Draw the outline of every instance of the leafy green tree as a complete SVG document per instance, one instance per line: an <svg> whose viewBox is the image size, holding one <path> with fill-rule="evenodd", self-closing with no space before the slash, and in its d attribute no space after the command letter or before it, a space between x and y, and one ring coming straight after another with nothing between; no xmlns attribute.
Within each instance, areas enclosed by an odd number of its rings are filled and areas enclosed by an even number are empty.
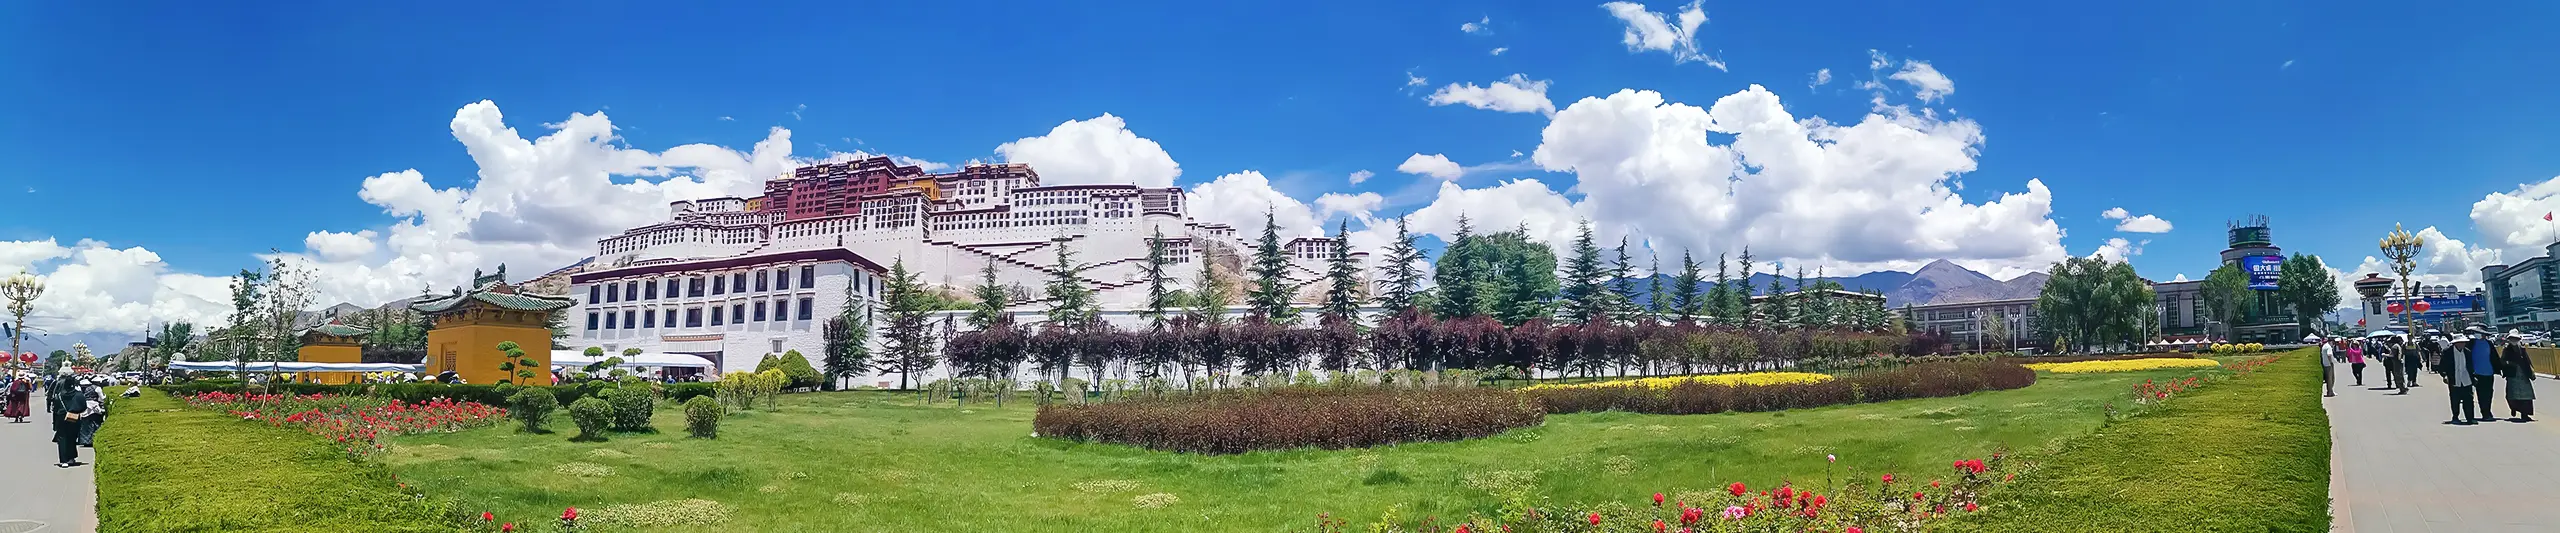
<svg viewBox="0 0 2560 533"><path fill-rule="evenodd" d="M1278 237L1275 213L1266 209L1266 224L1258 241L1249 271L1253 287L1246 295L1249 316L1283 324L1295 323L1297 317L1292 305L1295 288L1286 278L1288 263Z"/></svg>
<svg viewBox="0 0 2560 533"><path fill-rule="evenodd" d="M2221 323L2225 340L2231 339L2234 334L2234 328L2246 319L2248 304L2255 296L2248 287L2247 274L2235 263L2226 263L2211 272L2205 279L2199 290L2206 314L2212 320Z"/></svg>
<svg viewBox="0 0 2560 533"><path fill-rule="evenodd" d="M1323 313L1326 318L1355 326L1358 322L1358 312L1362 295L1358 264L1351 260L1347 235L1347 222L1339 222L1334 239L1335 245L1328 261L1329 267L1327 275L1330 285L1327 290Z"/></svg>
<svg viewBox="0 0 2560 533"><path fill-rule="evenodd" d="M2129 264L2095 257L2065 258L2050 268L2049 278L2037 300L2036 309L2040 333L2055 345L2095 348L2107 345L2135 345L2145 340L2148 309L2155 297L2149 285L2138 276Z"/></svg>
<svg viewBox="0 0 2560 533"><path fill-rule="evenodd" d="M2320 324L2321 317L2338 306L2341 299L2336 289L2336 281L2318 256L2296 253L2282 263L2279 274L2277 298L2293 311L2297 324L2310 331L2314 324Z"/></svg>
<svg viewBox="0 0 2560 533"><path fill-rule="evenodd" d="M1443 319L1462 318L1483 315L1489 307L1485 292L1491 276L1490 265L1480 264L1473 257L1472 248L1483 245L1474 233L1469 218L1462 214L1458 220L1458 227L1434 267L1436 301L1432 314Z"/></svg>
<svg viewBox="0 0 2560 533"><path fill-rule="evenodd" d="M1417 297L1420 289L1423 274L1412 265L1422 259L1422 253L1415 245L1415 239L1407 230L1407 220L1401 217L1396 220L1397 228L1396 238L1391 242L1382 259L1379 303L1390 317L1418 307Z"/></svg>
<svg viewBox="0 0 2560 533"><path fill-rule="evenodd" d="M1551 247L1531 240L1524 228L1502 233L1477 236L1456 256L1455 260L1473 262L1477 268L1495 274L1485 286L1491 289L1492 316L1504 325L1517 325L1528 320L1548 317L1552 312L1552 300L1557 293L1556 259ZM1447 254L1443 261L1452 260Z"/></svg>

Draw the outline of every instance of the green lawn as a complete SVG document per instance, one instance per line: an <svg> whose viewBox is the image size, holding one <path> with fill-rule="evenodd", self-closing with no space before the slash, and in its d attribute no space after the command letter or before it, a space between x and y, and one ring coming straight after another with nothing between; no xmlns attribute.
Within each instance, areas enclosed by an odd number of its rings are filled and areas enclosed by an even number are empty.
<svg viewBox="0 0 2560 533"><path fill-rule="evenodd" d="M97 471L99 531L126 532L272 532L333 531L406 532L452 531L435 508L400 492L386 471L349 461L340 449L298 429L274 428L215 411L190 409L159 391L146 391L142 397L115 401L112 421L97 434Z"/></svg>
<svg viewBox="0 0 2560 533"><path fill-rule="evenodd" d="M2171 400L2160 409L2065 443L2052 451L2029 454L2042 469L1988 498L1994 504L1985 514L1955 523L1961 531L2179 531L2312 532L2327 531L2330 436L2327 417L2320 403L2317 357L2306 351L2293 353L2250 376L2222 382Z"/></svg>
<svg viewBox="0 0 2560 533"><path fill-rule="evenodd" d="M1326 511L1364 525L1397 504L1405 518L1493 512L1499 503L1476 485L1509 477L1556 501L1636 501L1658 491L1705 490L1736 480L1760 486L1788 479L1819 486L1826 454L1839 454L1842 475L1894 471L1909 477L1941 475L1952 460L1986 455L1998 447L2037 448L2097 429L2105 402L2121 402L2132 382L2192 372L2171 370L2141 373L2053 375L2028 388L1963 396L1767 413L1676 416L1606 413L1549 416L1546 425L1481 440L1361 450L1266 452L1208 457L1040 439L1029 436L1030 407L916 407L914 396L872 392L785 395L780 412L742 412L725 421L717 442L684 438L678 411L660 411L655 435L622 435L602 443L572 443L562 434L525 436L508 427L398 438L385 460L402 478L435 494L462 498L466 511L491 510L504 517L551 517L570 505L589 510L696 498L718 502L727 517L720 525L659 528L668 531L923 531L994 530L1032 526L1053 531L1302 531ZM1136 498L1160 492L1179 499L1159 508L1139 508ZM655 507L677 515L703 513L662 504Z"/></svg>

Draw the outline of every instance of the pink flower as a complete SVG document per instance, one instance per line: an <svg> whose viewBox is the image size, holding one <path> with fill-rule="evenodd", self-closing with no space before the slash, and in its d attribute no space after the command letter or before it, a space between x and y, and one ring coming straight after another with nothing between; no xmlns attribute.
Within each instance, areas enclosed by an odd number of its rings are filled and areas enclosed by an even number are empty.
<svg viewBox="0 0 2560 533"><path fill-rule="evenodd" d="M1744 508L1740 506L1730 506L1722 511L1721 516L1726 519L1731 520L1737 520L1748 516L1748 511Z"/></svg>

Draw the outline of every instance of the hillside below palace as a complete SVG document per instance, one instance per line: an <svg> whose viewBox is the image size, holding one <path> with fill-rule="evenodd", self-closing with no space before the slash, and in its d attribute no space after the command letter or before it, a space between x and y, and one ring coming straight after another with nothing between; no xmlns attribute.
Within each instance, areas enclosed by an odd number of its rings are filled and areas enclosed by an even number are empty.
<svg viewBox="0 0 2560 533"><path fill-rule="evenodd" d="M982 282L981 270L993 264L998 282L1017 294L1017 305L1037 307L1042 287L1056 274L1056 254L1064 247L1104 310L1128 310L1144 305L1149 241L1161 234L1173 286L1188 290L1203 257L1214 258L1224 272L1235 272L1239 257L1250 257L1252 246L1230 225L1193 221L1185 211L1185 193L1180 187L1148 188L1131 185L1045 185L1027 164L973 164L948 173L933 173L880 156L800 167L765 183L763 195L671 202L668 220L599 239L596 257L568 273L568 294L579 302L568 318L569 346L697 355L712 361L720 371L751 370L764 354L797 350L814 363L823 355L822 322L855 301L877 303L892 261L901 261L921 282L955 293ZM1312 289L1339 243L1331 238L1301 237L1282 241L1292 281Z"/></svg>

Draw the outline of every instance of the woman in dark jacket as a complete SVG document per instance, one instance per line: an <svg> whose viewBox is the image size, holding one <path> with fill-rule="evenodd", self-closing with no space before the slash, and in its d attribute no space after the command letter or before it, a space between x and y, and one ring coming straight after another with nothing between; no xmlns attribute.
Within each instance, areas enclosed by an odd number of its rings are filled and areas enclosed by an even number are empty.
<svg viewBox="0 0 2560 533"><path fill-rule="evenodd" d="M2519 332L2511 330L2507 333L2499 367L2507 383L2507 398L2511 410L2517 414L2516 422L2532 422L2534 392L2531 384L2535 376L2532 362L2520 339Z"/></svg>

